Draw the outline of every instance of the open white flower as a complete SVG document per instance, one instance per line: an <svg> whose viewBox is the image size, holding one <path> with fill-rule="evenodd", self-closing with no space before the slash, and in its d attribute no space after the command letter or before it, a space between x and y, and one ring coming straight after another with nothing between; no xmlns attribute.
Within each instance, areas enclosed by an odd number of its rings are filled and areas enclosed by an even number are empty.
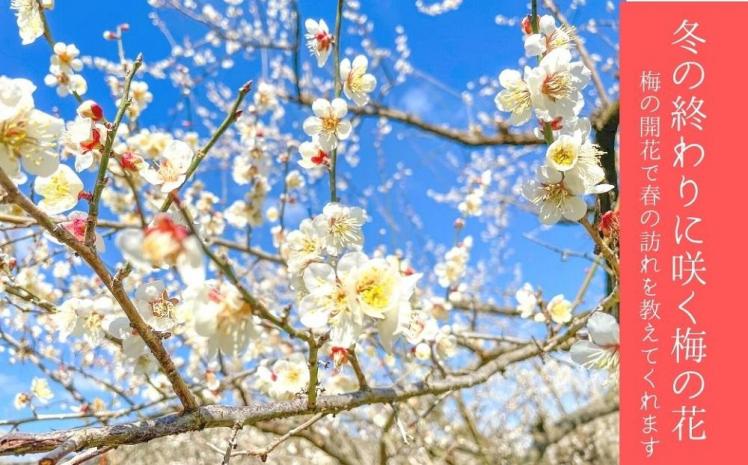
<svg viewBox="0 0 748 465"><path fill-rule="evenodd" d="M330 34L329 29L326 23L323 19L316 21L308 18L305 22L307 45L310 51L317 59L318 68L324 66L334 45L334 37Z"/></svg>
<svg viewBox="0 0 748 465"><path fill-rule="evenodd" d="M283 250L284 253L287 257L287 261L289 272L294 273L301 272L310 263L321 260L326 247L326 242L324 237L320 235L314 225L312 220L307 218L301 221L298 229L291 232L287 235Z"/></svg>
<svg viewBox="0 0 748 465"><path fill-rule="evenodd" d="M335 149L338 145L338 141L347 139L351 133L352 127L350 122L343 120L347 113L348 109L345 100L338 98L333 99L331 102L321 97L313 102L312 108L314 115L307 118L303 124L303 130L308 136L316 137L319 144L323 150L328 151Z"/></svg>
<svg viewBox="0 0 748 465"><path fill-rule="evenodd" d="M150 166L141 171L141 175L151 184L155 186L160 186L161 192L168 193L182 185L186 178L186 173L191 163L194 154L192 148L184 142L180 141L172 141L164 150L162 157L155 168Z"/></svg>
<svg viewBox="0 0 748 465"><path fill-rule="evenodd" d="M378 258L370 259L364 254L360 252L352 252L342 256L337 265L337 274L345 287L350 301L351 309L355 312L360 312L377 320L380 337L385 348L391 350L394 336L406 330L410 321L411 306L410 299L421 276L420 274L403 275L394 264L383 259Z"/></svg>
<svg viewBox="0 0 748 465"><path fill-rule="evenodd" d="M240 356L247 348L252 338L259 334L255 326L252 306L244 300L239 290L234 286L228 283L220 283L210 280L199 286L191 286L183 295L186 304L193 308L193 315L194 329L198 335L207 338L209 351L213 356L219 349L224 355L233 356Z"/></svg>
<svg viewBox="0 0 748 465"><path fill-rule="evenodd" d="M309 294L304 297L299 304L300 322L309 328L316 329L331 327L330 339L332 346L347 348L353 346L361 332L363 321L363 313L351 306L347 288L337 279L335 271L330 265L323 263L311 263L305 270L303 274L304 285Z"/></svg>
<svg viewBox="0 0 748 465"><path fill-rule="evenodd" d="M548 303L546 307L546 312L553 322L560 324L568 323L572 318L573 304L565 298L563 294L560 294L553 297ZM535 314L536 321L545 321L546 314L542 313Z"/></svg>
<svg viewBox="0 0 748 465"><path fill-rule="evenodd" d="M176 305L179 300L169 297L163 281L155 281L147 283L143 283L136 289L134 303L139 312L145 321L154 329L158 331L168 331L177 323L176 318Z"/></svg>
<svg viewBox="0 0 748 465"><path fill-rule="evenodd" d="M539 217L542 223L550 225L558 222L562 217L572 221L577 221L584 217L587 211L587 205L583 198L585 191L585 186L580 178L567 172L565 175L556 169L546 166L541 166L538 170L536 180L530 181L523 186L523 194L529 201L537 206L539 210Z"/></svg>
<svg viewBox="0 0 748 465"><path fill-rule="evenodd" d="M54 395L49 386L48 381L44 378L33 378L30 389L31 393L33 397L39 400L43 403L46 403L54 397Z"/></svg>
<svg viewBox="0 0 748 465"><path fill-rule="evenodd" d="M532 113L532 102L530 90L527 83L518 71L510 69L506 69L499 74L499 82L503 89L499 92L495 98L495 104L500 111L511 112L509 123L517 125L525 124L530 118ZM529 73L529 68L525 67L525 79Z"/></svg>
<svg viewBox="0 0 748 465"><path fill-rule="evenodd" d="M620 329L616 318L607 313L597 312L590 317L586 325L590 340L577 341L570 349L571 358L577 363L589 368L616 370L619 364Z"/></svg>
<svg viewBox="0 0 748 465"><path fill-rule="evenodd" d="M49 176L56 170L59 163L57 147L62 134L64 125L62 120L35 109L32 95L36 88L31 82L25 79L11 79L0 75L0 167L12 177L19 177L21 164L28 173L40 176Z"/></svg>
<svg viewBox="0 0 748 465"><path fill-rule="evenodd" d="M132 100L131 104L128 108L128 113L131 118L137 118L153 100L153 96L149 89L149 87L147 83L143 81L132 81L130 91L130 96ZM121 105L121 99L117 99L116 105Z"/></svg>
<svg viewBox="0 0 748 465"><path fill-rule="evenodd" d="M452 287L458 284L463 277L470 257L470 252L473 242L472 236L467 236L464 240L454 246L444 254L444 261L439 263L435 266L434 271L438 279L439 285L446 288Z"/></svg>
<svg viewBox="0 0 748 465"><path fill-rule="evenodd" d="M518 289L515 294L515 297L518 303L516 308L521 314L521 318L528 318L535 312L539 303L537 293L530 283L525 283L522 288Z"/></svg>
<svg viewBox="0 0 748 465"><path fill-rule="evenodd" d="M325 393L329 395L333 395L342 394L358 390L358 383L356 379L350 376L347 376L341 373L337 373L327 378L324 385Z"/></svg>
<svg viewBox="0 0 748 465"><path fill-rule="evenodd" d="M279 103L277 97L277 91L275 86L270 83L262 81L258 85L254 95L254 104L259 114L261 114L278 109L279 107Z"/></svg>
<svg viewBox="0 0 748 465"><path fill-rule="evenodd" d="M38 204L39 208L49 214L56 214L64 212L75 207L79 200L79 195L83 190L83 183L76 173L69 166L60 164L53 174L47 177L39 176L35 179L34 186L34 190L44 198Z"/></svg>
<svg viewBox="0 0 748 465"><path fill-rule="evenodd" d="M10 5L11 9L16 11L16 18L20 36L22 40L22 45L27 45L33 43L36 39L44 34L44 25L41 16L40 6L38 0L11 0ZM51 6L51 2L47 2Z"/></svg>
<svg viewBox="0 0 748 465"><path fill-rule="evenodd" d="M56 88L56 92L61 98L71 94L84 95L87 91L87 83L85 79L82 75L64 71L54 66L50 66L50 73L45 76L44 81L47 86Z"/></svg>
<svg viewBox="0 0 748 465"><path fill-rule="evenodd" d="M586 193L600 193L608 191L613 187L606 184L599 184L605 180L605 172L601 166L599 157L602 153L598 146L589 141L582 130L577 130L570 134L562 132L548 149L546 156L547 163L560 171L565 171L568 175L577 177L582 181Z"/></svg>
<svg viewBox="0 0 748 465"><path fill-rule="evenodd" d="M54 67L57 72L68 73L79 72L83 67L83 62L78 57L80 53L79 49L73 44L67 44L60 42L56 42L53 47L54 54L51 58L51 68Z"/></svg>
<svg viewBox="0 0 748 465"><path fill-rule="evenodd" d="M353 62L346 58L341 61L340 66L340 76L343 83L343 90L346 96L360 106L365 105L369 100L368 94L372 92L376 86L376 79L372 74L367 73L368 61L365 55L359 55L354 58Z"/></svg>
<svg viewBox="0 0 748 465"><path fill-rule="evenodd" d="M538 67L531 69L526 78L533 105L539 117L546 122L558 117L566 119L571 119L577 116L585 103L580 90L590 81L590 72L580 61L572 62L570 50L563 48L558 48L547 54L541 61Z"/></svg>
<svg viewBox="0 0 748 465"><path fill-rule="evenodd" d="M324 239L329 254L335 255L347 248L360 249L363 245L363 235L362 228L367 218L366 212L362 209L357 207L350 207L337 203L328 203L323 209L322 214L315 217L313 223L318 235Z"/></svg>
<svg viewBox="0 0 748 465"><path fill-rule="evenodd" d="M249 203L243 200L236 200L227 208L224 215L227 222L232 225L238 228L244 228L248 225L255 227L262 225L263 221L262 213L259 207L253 203Z"/></svg>
<svg viewBox="0 0 748 465"><path fill-rule="evenodd" d="M69 299L58 306L58 312L52 315L60 334L60 339L64 340L71 335L78 337L82 337L93 346L99 346L105 335L105 329L114 318L112 314L114 307L110 298L102 297L95 300L74 298Z"/></svg>
<svg viewBox="0 0 748 465"><path fill-rule="evenodd" d="M271 370L272 374L272 383L270 387L270 394L277 399L289 399L302 392L308 388L309 380L309 370L303 355L296 353L286 360L279 360L274 363Z"/></svg>

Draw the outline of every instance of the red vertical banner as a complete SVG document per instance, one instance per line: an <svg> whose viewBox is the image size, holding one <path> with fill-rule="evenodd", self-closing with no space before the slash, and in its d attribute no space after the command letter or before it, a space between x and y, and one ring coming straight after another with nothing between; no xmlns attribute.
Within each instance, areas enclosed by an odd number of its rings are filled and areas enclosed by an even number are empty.
<svg viewBox="0 0 748 465"><path fill-rule="evenodd" d="M748 315L744 307L748 252L745 242L746 210L743 204L748 163L744 138L748 137L748 125L743 110L748 107L748 67L740 51L746 38L741 19L748 19L748 3L632 2L622 4L621 37L621 170L622 272L621 465L659 464L678 465L713 463L747 463L743 423L748 407L744 397L746 373L745 345Z"/></svg>

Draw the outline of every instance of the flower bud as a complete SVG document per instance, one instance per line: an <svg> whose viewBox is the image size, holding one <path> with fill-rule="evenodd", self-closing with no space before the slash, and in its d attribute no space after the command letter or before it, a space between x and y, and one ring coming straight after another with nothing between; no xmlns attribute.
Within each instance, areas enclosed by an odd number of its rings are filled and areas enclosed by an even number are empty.
<svg viewBox="0 0 748 465"><path fill-rule="evenodd" d="M81 117L90 119L94 121L100 121L103 117L103 109L95 101L91 100L86 100L79 106L77 110L77 114Z"/></svg>

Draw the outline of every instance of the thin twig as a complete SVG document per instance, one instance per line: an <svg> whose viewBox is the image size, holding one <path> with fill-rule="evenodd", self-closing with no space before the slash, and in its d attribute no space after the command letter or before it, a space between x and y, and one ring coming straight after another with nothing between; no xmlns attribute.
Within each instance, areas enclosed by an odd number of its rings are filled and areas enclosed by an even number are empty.
<svg viewBox="0 0 748 465"><path fill-rule="evenodd" d="M107 137L103 150L98 172L89 206L84 242L87 247L94 248L96 239L95 234L99 211L99 202L104 188L107 182L106 176L109 162L119 126L131 102L129 95L131 83L136 73L142 64L143 60L142 54L139 54L126 76L120 104L114 119L110 127L108 128Z"/></svg>

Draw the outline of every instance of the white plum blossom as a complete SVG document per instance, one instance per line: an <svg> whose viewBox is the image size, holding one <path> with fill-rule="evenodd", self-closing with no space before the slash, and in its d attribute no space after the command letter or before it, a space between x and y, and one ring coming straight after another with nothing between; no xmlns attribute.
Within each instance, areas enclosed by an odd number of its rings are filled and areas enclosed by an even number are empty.
<svg viewBox="0 0 748 465"><path fill-rule="evenodd" d="M347 348L353 346L361 332L363 324L363 314L358 307L354 308L351 304L352 296L348 294L348 289L336 278L336 271L330 265L323 263L311 263L306 268L303 274L304 285L308 293L299 303L300 322L311 329L331 328L330 341L333 346Z"/></svg>
<svg viewBox="0 0 748 465"><path fill-rule="evenodd" d="M225 356L241 356L248 346L250 342L258 333L254 319L253 307L245 301L240 291L234 286L228 283L221 283L211 280L199 286L191 286L183 296L185 303L192 308L194 327L197 334L207 339L209 352L214 355L219 349Z"/></svg>
<svg viewBox="0 0 748 465"><path fill-rule="evenodd" d="M59 163L57 148L65 124L59 119L35 109L32 95L36 88L31 82L25 79L11 79L0 75L0 167L12 177L19 177L21 165L30 174L41 176L48 176L55 172Z"/></svg>
<svg viewBox="0 0 748 465"><path fill-rule="evenodd" d="M565 172L569 175L578 177L582 181L586 193L601 193L609 190L613 187L602 183L605 179L605 173L600 164L599 158L602 153L598 146L586 139L584 133L579 129L570 134L562 132L548 148L546 155L546 163L559 171Z"/></svg>
<svg viewBox="0 0 748 465"><path fill-rule="evenodd" d="M39 176L35 179L34 186L34 190L43 198L38 204L39 208L49 214L58 214L69 210L75 207L79 200L79 195L83 190L84 186L82 181L72 169L66 165L60 164L55 172L48 176Z"/></svg>
<svg viewBox="0 0 748 465"><path fill-rule="evenodd" d="M525 78L529 88L532 104L538 116L545 121L550 121L558 117L566 119L571 119L577 116L584 105L584 101L581 91L590 79L590 71L579 61L571 62L571 52L565 48L558 48L547 54L536 68L531 69Z"/></svg>
<svg viewBox="0 0 748 465"><path fill-rule="evenodd" d="M263 114L267 112L282 109L279 104L276 87L272 84L268 82L263 81L258 84L254 94L254 104L259 114ZM281 116L282 114L277 115Z"/></svg>
<svg viewBox="0 0 748 465"><path fill-rule="evenodd" d="M131 103L127 110L131 118L138 118L142 112L153 100L153 96L149 89L149 87L147 83L143 81L132 81L130 89L130 93ZM122 99L118 99L116 104L120 105Z"/></svg>
<svg viewBox="0 0 748 465"><path fill-rule="evenodd" d="M531 93L526 80L530 72L530 68L526 66L524 79L520 72L511 69L507 69L501 72L499 76L499 82L503 89L495 96L495 103L498 109L502 111L511 113L509 123L515 125L520 125L526 123L530 118L532 114L532 100Z"/></svg>
<svg viewBox="0 0 748 465"><path fill-rule="evenodd" d="M303 130L308 135L317 138L317 142L323 150L328 151L335 149L339 141L347 139L350 135L352 130L351 122L342 119L346 116L348 109L345 100L340 98L336 98L331 101L321 98L314 100L312 107L314 115L307 118L303 124Z"/></svg>
<svg viewBox="0 0 748 465"><path fill-rule="evenodd" d="M155 167L149 166L141 171L141 175L151 184L155 186L159 186L162 193L168 193L182 185L186 178L186 174L194 155L192 148L184 142L180 141L172 141L164 150L159 161Z"/></svg>
<svg viewBox="0 0 748 465"><path fill-rule="evenodd" d="M40 401L45 404L54 397L54 395L49 386L48 381L44 378L33 378L30 389L32 396Z"/></svg>
<svg viewBox="0 0 748 465"><path fill-rule="evenodd" d="M539 218L543 224L551 225L557 223L562 217L570 221L579 221L587 214L587 205L582 196L585 194L585 186L580 178L569 173L565 175L556 169L546 166L538 167L537 178L523 185L523 195L538 208Z"/></svg>
<svg viewBox="0 0 748 465"><path fill-rule="evenodd" d="M341 61L339 70L342 83L343 83L343 91L346 96L360 106L365 105L369 100L369 94L376 88L376 79L372 74L367 73L368 61L365 55L357 55L352 62L346 58Z"/></svg>
<svg viewBox="0 0 748 465"><path fill-rule="evenodd" d="M325 237L319 234L312 220L307 218L301 221L298 229L292 231L287 235L284 248L284 253L287 257L287 262L290 273L297 273L302 271L310 263L321 260L326 249L326 244Z"/></svg>
<svg viewBox="0 0 748 465"><path fill-rule="evenodd" d="M257 373L257 387L271 397L277 400L286 400L291 399L305 391L308 387L309 379L309 370L307 366L306 360L302 354L295 353L286 359L277 360L270 369L264 365L259 367Z"/></svg>
<svg viewBox="0 0 748 465"><path fill-rule="evenodd" d="M577 341L570 349L571 358L577 363L591 369L595 368L600 369L617 370L619 363L620 328L617 319L608 313L596 312L589 319L586 325L590 340Z"/></svg>
<svg viewBox="0 0 748 465"><path fill-rule="evenodd" d="M518 303L516 309L519 311L522 318L529 318L537 309L539 302L537 292L535 291L530 283L525 283L521 288L516 291L515 296Z"/></svg>
<svg viewBox="0 0 748 465"><path fill-rule="evenodd" d="M145 230L131 229L121 231L116 238L117 247L131 264L144 271L153 267L158 268L175 266L180 276L185 283L197 285L205 280L204 256L198 239L192 235L186 226L177 222L168 214L158 214Z"/></svg>
<svg viewBox="0 0 748 465"><path fill-rule="evenodd" d="M54 43L53 50L54 54L52 55L50 69L54 69L58 73L70 73L79 72L83 67L83 61L79 58L80 50L73 44L67 44L60 42Z"/></svg>
<svg viewBox="0 0 748 465"><path fill-rule="evenodd" d="M72 94L82 95L86 93L88 88L86 81L81 74L76 74L71 72L67 72L56 66L50 66L49 74L46 75L44 79L45 84L50 87L55 87L58 95L62 97Z"/></svg>
<svg viewBox="0 0 748 465"><path fill-rule="evenodd" d="M59 331L60 339L64 340L69 336L82 337L94 347L98 346L105 337L105 330L114 317L113 311L114 307L113 302L108 297L101 297L95 300L76 298L70 298L58 306L58 312L53 314L52 318L55 322Z"/></svg>
<svg viewBox="0 0 748 465"><path fill-rule="evenodd" d="M313 219L313 225L317 233L325 243L328 253L335 255L346 249L360 249L363 245L364 238L362 228L367 219L367 215L365 211L358 207L351 207L343 205L339 203L328 203L323 209L322 213Z"/></svg>
<svg viewBox="0 0 748 465"><path fill-rule="evenodd" d="M371 259L361 252L352 252L342 256L337 265L337 274L343 285L349 298L351 308L353 312L360 312L378 321L378 329L383 345L387 350L391 352L394 336L403 332L409 324L411 308L410 299L421 276L415 273L407 275L402 274L392 262L379 258Z"/></svg>
<svg viewBox="0 0 748 465"><path fill-rule="evenodd" d="M473 241L472 237L468 236L461 242L453 247L445 254L443 262L437 264L434 270L440 286L447 288L451 288L458 284L465 274L470 255L470 250L472 247Z"/></svg>
<svg viewBox="0 0 748 465"><path fill-rule="evenodd" d="M308 18L305 22L307 46L311 53L316 57L318 67L324 66L334 45L334 38L331 34L326 23L323 19L316 21Z"/></svg>
<svg viewBox="0 0 748 465"><path fill-rule="evenodd" d="M552 321L559 324L564 324L569 322L572 318L573 304L565 298L563 294L560 294L553 297L546 305L546 313L537 313L535 316L535 320L541 322L546 321L546 315L549 316Z"/></svg>
<svg viewBox="0 0 748 465"><path fill-rule="evenodd" d="M41 15L42 14L40 4L37 0L11 0L10 5L11 9L15 11L16 19L23 45L27 45L32 43L44 34L44 24ZM40 3L44 9L52 9L54 2L51 0L46 0Z"/></svg>
<svg viewBox="0 0 748 465"><path fill-rule="evenodd" d="M291 397L302 392L308 387L309 379L309 371L304 357L300 354L295 354L288 360L279 360L273 364L272 371L275 376L275 381L273 390L278 397Z"/></svg>
<svg viewBox="0 0 748 465"><path fill-rule="evenodd" d="M158 331L168 331L177 323L176 316L176 307L178 300L170 297L163 282L159 280L142 284L135 290L134 303L145 322L149 324L152 328Z"/></svg>

